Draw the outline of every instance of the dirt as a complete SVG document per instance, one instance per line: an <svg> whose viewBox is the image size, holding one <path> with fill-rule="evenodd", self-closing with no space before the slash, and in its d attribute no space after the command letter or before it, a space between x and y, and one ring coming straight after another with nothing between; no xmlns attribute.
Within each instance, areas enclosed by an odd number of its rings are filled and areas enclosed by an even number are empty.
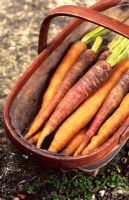
<svg viewBox="0 0 129 200"><path fill-rule="evenodd" d="M47 196L50 192L55 190L54 186L50 184L44 186L44 180L49 180L53 175L53 180L57 178L63 182L65 176L69 180L73 179L77 174L76 170L69 171L65 171L54 169L47 169L39 163L26 155L19 152L9 141L1 146L0 153L0 182L1 182L0 187L0 200L16 199L14 197L21 199L28 199L26 200L33 199L31 200L42 199L43 196L47 200ZM129 143L127 143L121 152L115 157L113 161L108 164L108 165L101 169L97 176L93 181L98 180L103 181L103 176L107 175L111 176L110 171L111 170L117 171L116 166L119 166L120 171L120 176L126 177L128 182L125 184L129 184L129 158L127 154L129 151ZM102 199L107 200L111 199L116 200L114 199L119 199L123 200L129 199L129 190L125 191L119 188L101 188L97 189L95 184L93 182L93 191L92 196L95 195L95 199L99 200ZM81 173L88 178L91 177L83 172ZM104 189L104 194L103 198L101 197ZM27 189L30 188L30 192L29 189Z"/></svg>

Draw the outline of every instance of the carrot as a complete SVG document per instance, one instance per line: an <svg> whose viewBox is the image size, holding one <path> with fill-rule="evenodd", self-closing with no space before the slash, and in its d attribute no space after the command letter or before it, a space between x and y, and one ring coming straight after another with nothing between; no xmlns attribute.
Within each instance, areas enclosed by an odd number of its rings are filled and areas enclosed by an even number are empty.
<svg viewBox="0 0 129 200"><path fill-rule="evenodd" d="M91 141L87 147L83 150L82 154L85 155L92 153L92 152L100 146L112 136L114 132L118 129L127 118L129 115L129 92L124 98L121 103L117 110L114 112L112 116L107 119L107 120L101 127L98 133L98 135L94 136L91 140Z"/></svg>
<svg viewBox="0 0 129 200"><path fill-rule="evenodd" d="M99 61L89 69L89 70L75 85L71 88L60 102L56 108L54 112L49 119L43 130L39 139L37 143L37 147L40 148L45 138L52 133L63 120L68 116L87 98L107 80L111 72L111 70L117 62L118 62L122 59L127 56L128 52L125 48L128 44L129 43L128 39L125 38L123 43L116 50L118 51L115 51L110 55L106 61Z"/></svg>
<svg viewBox="0 0 129 200"><path fill-rule="evenodd" d="M86 133L85 132L85 136L79 146L74 155L79 155L85 147L89 142L91 138L95 135L105 120L110 116L120 103L121 102L123 98L129 90L129 68L122 76L120 79L108 95L105 100L101 108L95 117L90 127Z"/></svg>
<svg viewBox="0 0 129 200"><path fill-rule="evenodd" d="M67 156L72 155L73 155L73 154L78 147L84 136L87 129L86 127L82 129L71 139L71 140L68 144L63 150L61 153L62 154Z"/></svg>
<svg viewBox="0 0 129 200"><path fill-rule="evenodd" d="M100 108L106 97L110 91L119 79L122 74L128 69L129 69L129 58L120 62L116 67L110 77L98 90L81 105L69 118L67 118L59 128L55 134L54 138L50 146L49 147L49 151L56 152L60 151L70 140L78 131L88 124L98 111Z"/></svg>
<svg viewBox="0 0 129 200"><path fill-rule="evenodd" d="M47 119L48 113L46 116L47 111L44 114L44 111L48 106L51 102L57 93L62 83L68 72L77 60L81 54L85 49L87 49L86 43L90 40L94 38L100 34L101 35L102 33L102 35L108 32L108 30L102 27L97 27L88 33L83 37L81 41L78 41L73 44L64 57L57 69L55 73L51 79L48 87L46 92L45 93L43 98L43 102L40 110L38 114L31 125L29 131L25 134L25 138L30 138L43 124L43 122ZM91 62L90 61L88 66L89 66ZM81 58L83 57L82 55ZM90 58L89 60L91 61ZM84 54L86 54L85 52ZM84 62L83 60L82 62ZM93 58L93 55L92 56Z"/></svg>
<svg viewBox="0 0 129 200"><path fill-rule="evenodd" d="M28 140L31 144L36 144L41 134L41 130L40 132L36 133L36 135L35 135L31 138Z"/></svg>

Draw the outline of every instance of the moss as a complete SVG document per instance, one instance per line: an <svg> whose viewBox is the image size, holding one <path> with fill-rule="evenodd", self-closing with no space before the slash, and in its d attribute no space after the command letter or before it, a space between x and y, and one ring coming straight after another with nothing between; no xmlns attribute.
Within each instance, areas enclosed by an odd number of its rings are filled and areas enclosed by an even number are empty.
<svg viewBox="0 0 129 200"><path fill-rule="evenodd" d="M76 170L74 172L72 171L65 173L60 172L53 174L52 170L49 174L50 175L43 180L42 179L42 184L40 188L41 191L42 189L42 200L52 200L50 199L57 200L67 200L65 199L72 200L80 200L82 199L91 200L92 198L93 193L97 193L100 189L109 190L113 190L113 189L121 187L125 190L129 190L129 188L127 185L127 178L116 171L115 167L114 169L109 169L106 174L104 172L100 174L95 178L83 172ZM36 194L39 188L33 187L29 187L29 191L28 189L26 190L30 192L32 188L33 190L32 189L33 194L35 189Z"/></svg>

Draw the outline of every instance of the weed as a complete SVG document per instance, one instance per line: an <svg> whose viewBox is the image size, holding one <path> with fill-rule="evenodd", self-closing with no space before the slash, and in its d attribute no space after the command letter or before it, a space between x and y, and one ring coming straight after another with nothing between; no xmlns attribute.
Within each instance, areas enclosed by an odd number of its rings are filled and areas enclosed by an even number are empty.
<svg viewBox="0 0 129 200"><path fill-rule="evenodd" d="M112 170L111 170L109 175L109 173L101 175L98 180L97 178L95 181L95 183L96 187L100 189L101 188L111 188L111 189L119 187L123 187L124 189L128 187L126 187L127 180L125 176L123 176Z"/></svg>
<svg viewBox="0 0 129 200"><path fill-rule="evenodd" d="M32 185L27 188L27 192L28 194L32 194L35 193L35 185Z"/></svg>
<svg viewBox="0 0 129 200"><path fill-rule="evenodd" d="M129 190L129 188L127 185L127 181L126 177L116 171L115 167L114 169L108 170L107 173L104 172L100 174L95 178L80 171L79 170L67 172L68 173L63 173L59 170L58 173L54 173L50 171L48 176L43 180L41 180L41 184L39 188L34 185L28 187L27 192L29 194L39 193L38 192L39 190L42 191L42 195L41 199L44 200L82 200L80 199L87 200L91 200L92 198L93 190L94 188L97 192L99 189L109 189L113 190L115 188L121 187L126 190Z"/></svg>

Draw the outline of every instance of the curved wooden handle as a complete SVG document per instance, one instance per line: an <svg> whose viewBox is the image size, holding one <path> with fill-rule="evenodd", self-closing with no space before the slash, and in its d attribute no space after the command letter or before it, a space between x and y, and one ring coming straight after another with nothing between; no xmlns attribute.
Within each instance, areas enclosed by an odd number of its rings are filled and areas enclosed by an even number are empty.
<svg viewBox="0 0 129 200"><path fill-rule="evenodd" d="M54 10L46 17L41 26L40 31L38 45L38 53L41 53L43 50L47 45L47 39L48 31L50 24L50 22L54 17L62 15L65 16L71 16L78 17L78 19L72 20L72 23L71 23L73 30L80 24L87 18L85 18L81 16L81 9L87 9L84 7L75 6L63 6ZM101 1L95 4L89 8L87 8L91 10L101 11L105 10L111 7L115 6L121 2L121 0L104 0L106 1L101 0ZM76 10L74 14L75 7L78 9L77 16L76 14ZM68 9L72 11L71 14L69 11L67 14L67 10ZM86 12L88 10L85 10L85 11ZM66 10L66 7L68 8Z"/></svg>

